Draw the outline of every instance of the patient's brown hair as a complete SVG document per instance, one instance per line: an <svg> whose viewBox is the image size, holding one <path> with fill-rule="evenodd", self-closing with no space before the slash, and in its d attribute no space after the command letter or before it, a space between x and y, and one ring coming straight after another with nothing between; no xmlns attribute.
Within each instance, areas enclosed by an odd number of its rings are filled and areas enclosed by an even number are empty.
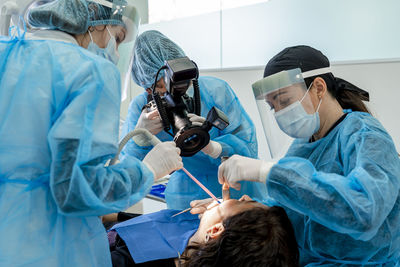
<svg viewBox="0 0 400 267"><path fill-rule="evenodd" d="M213 266L289 266L299 266L299 254L294 232L292 225L284 209L280 207L275 206L268 209L258 208L254 208L235 215L223 221L224 230L218 238L211 240L204 244L196 244L187 247L185 252L189 255L185 260L184 266L198 267Z"/></svg>

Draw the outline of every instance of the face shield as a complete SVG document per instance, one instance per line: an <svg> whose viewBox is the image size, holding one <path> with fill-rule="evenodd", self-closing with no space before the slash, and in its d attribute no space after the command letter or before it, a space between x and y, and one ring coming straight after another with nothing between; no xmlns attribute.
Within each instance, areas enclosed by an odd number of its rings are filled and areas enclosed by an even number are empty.
<svg viewBox="0 0 400 267"><path fill-rule="evenodd" d="M5 1L0 1L0 16L0 35L8 36L10 32L9 31L11 26L18 26L16 25L23 26L20 28L25 28L20 18L24 16L27 12L27 11L33 4L38 5L47 3L53 0L7 0ZM28 31L30 30L29 25L26 25Z"/></svg>
<svg viewBox="0 0 400 267"><path fill-rule="evenodd" d="M133 55L133 49L136 38L138 33L138 29L140 21L140 17L136 8L135 8L130 0L124 1L120 1L94 0L90 1L103 6L107 8L111 9L111 11L106 19L102 18L103 23L110 21L111 26L113 21L122 21L122 26L124 26L126 30L125 38L122 43L119 44L118 49L119 58L117 66L121 74L121 78L122 94L121 101L125 100L127 96L127 92L130 85L131 74Z"/></svg>
<svg viewBox="0 0 400 267"><path fill-rule="evenodd" d="M304 79L310 77L330 72L330 68L323 68L302 73L300 68L290 70L281 72L268 76L252 85L254 94L268 144L273 158L283 156L293 139L290 137L299 138L309 138L319 127L319 118L315 112L319 109L314 106L309 93Z"/></svg>
<svg viewBox="0 0 400 267"><path fill-rule="evenodd" d="M89 26L105 25L110 26L121 26L125 29L124 34L124 39L118 46L118 50L119 58L117 66L121 74L122 100L126 99L126 93L129 86L133 51L133 47L137 36L140 18L136 8L133 4L133 0L89 0L69 1L60 0L56 1L52 0L9 0L6 5L1 5L0 7L7 11L0 14L12 14L9 24L14 25L18 22L20 16L24 17L25 24L28 32L32 32L43 29L55 29L72 34L83 34L87 32ZM19 7L16 11L10 3L15 3ZM10 15L1 15L0 19L10 18Z"/></svg>

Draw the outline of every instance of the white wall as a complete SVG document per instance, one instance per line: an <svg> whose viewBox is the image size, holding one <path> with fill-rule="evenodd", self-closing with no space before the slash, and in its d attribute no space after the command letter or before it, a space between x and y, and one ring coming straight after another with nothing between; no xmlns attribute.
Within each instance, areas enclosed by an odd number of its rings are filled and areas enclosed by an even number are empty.
<svg viewBox="0 0 400 267"><path fill-rule="evenodd" d="M251 118L256 125L258 145L259 145L259 157L261 158L268 159L270 156L268 146L266 141L258 111L254 97L251 88L251 84L256 81L263 77L263 68L257 68L255 69L243 69L211 71L200 71L200 75L207 76L214 76L227 81L235 92L242 104L244 108ZM232 118L228 118L231 120Z"/></svg>
<svg viewBox="0 0 400 267"><path fill-rule="evenodd" d="M207 14L192 17L177 19L172 21L143 25L139 29L139 33L149 30L157 30L161 32L179 45L191 59L195 61L199 68L221 68L221 59L220 24L220 12L214 12Z"/></svg>
<svg viewBox="0 0 400 267"><path fill-rule="evenodd" d="M400 152L400 87L397 79L400 74L400 61L392 62L354 64L332 63L333 73L337 76L345 79L370 93L370 103L368 104L374 116L377 117L392 137L396 146L398 151ZM263 77L263 66L258 68L248 69L214 70L207 70L201 71L201 75L206 75L218 77L228 82L234 90L248 113L255 124L257 129L257 136L259 144L259 157L265 159L270 157L260 118L251 89L251 84Z"/></svg>
<svg viewBox="0 0 400 267"><path fill-rule="evenodd" d="M331 61L400 59L400 35L398 34L400 1L396 0L271 0L267 2L246 6L165 22L143 25L139 31L156 29L160 31L179 44L185 51L188 56L197 62L200 68L225 68L259 66L278 52L284 47L302 44L320 48Z"/></svg>
<svg viewBox="0 0 400 267"><path fill-rule="evenodd" d="M398 34L400 1L396 0L279 0L272 0L267 2L223 11L221 20L222 58L222 68L250 66L260 66L285 47L301 44L309 45L320 49L331 61L366 60L400 58L400 35Z"/></svg>

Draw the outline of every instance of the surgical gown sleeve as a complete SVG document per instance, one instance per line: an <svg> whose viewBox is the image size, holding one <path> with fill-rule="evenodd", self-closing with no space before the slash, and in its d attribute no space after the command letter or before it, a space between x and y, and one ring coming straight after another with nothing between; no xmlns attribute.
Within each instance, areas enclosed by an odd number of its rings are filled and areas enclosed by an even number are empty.
<svg viewBox="0 0 400 267"><path fill-rule="evenodd" d="M366 241L374 237L380 227L394 207L399 193L399 159L392 140L380 124L372 116L362 115L362 120L355 119L358 114L349 114L337 131L315 142L316 144L306 142L301 145L297 139L288 151L289 155L282 159L272 168L267 180L267 186L270 196L283 205L297 212L308 216L316 222L334 231L350 235L353 239ZM296 151L307 150L307 146L315 146L322 152L317 158L311 153L312 162L306 158L296 157ZM324 167L337 170L334 172L323 172ZM312 153L318 154L315 148Z"/></svg>
<svg viewBox="0 0 400 267"><path fill-rule="evenodd" d="M223 111L229 119L229 126L223 130L219 132L218 136L210 139L221 144L222 146L222 151L220 156L231 156L234 154L239 154L244 156L256 158L258 152L255 126L230 86L225 81L212 77L201 77L199 80L200 90L206 90L207 94L202 94L202 100L206 102L210 107L215 106ZM202 115L206 116L207 114Z"/></svg>
<svg viewBox="0 0 400 267"><path fill-rule="evenodd" d="M119 164L108 167L104 166L106 160L112 158L117 151L118 133L118 123L120 108L120 83L118 70L108 61L99 59L84 62L73 73L69 72L60 83L64 83L67 92L64 99L59 99L54 112L53 123L48 136L48 140L52 155L50 182L52 193L60 211L64 214L81 215L100 215L121 210L143 198L153 183L153 174L138 159L128 156Z"/></svg>

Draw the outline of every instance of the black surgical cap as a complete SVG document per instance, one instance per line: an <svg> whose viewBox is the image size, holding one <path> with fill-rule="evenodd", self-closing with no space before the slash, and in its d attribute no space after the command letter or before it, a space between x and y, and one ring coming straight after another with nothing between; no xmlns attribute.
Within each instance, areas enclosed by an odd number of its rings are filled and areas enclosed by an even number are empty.
<svg viewBox="0 0 400 267"><path fill-rule="evenodd" d="M320 51L309 46L301 45L286 48L272 58L267 64L264 70L264 77L266 77L284 70L289 70L297 68L300 68L302 72L305 72L330 66L330 63L327 57ZM363 101L369 101L369 93L342 79L334 77L330 72L328 75L317 75L332 80L325 82L331 83L336 96L338 91L343 90L351 91L357 94Z"/></svg>
<svg viewBox="0 0 400 267"><path fill-rule="evenodd" d="M265 68L264 73L264 77L266 77L284 70L288 70L298 68L303 72L321 68L329 67L330 65L328 58L319 51L309 46L301 45L286 48L272 58L268 63Z"/></svg>

